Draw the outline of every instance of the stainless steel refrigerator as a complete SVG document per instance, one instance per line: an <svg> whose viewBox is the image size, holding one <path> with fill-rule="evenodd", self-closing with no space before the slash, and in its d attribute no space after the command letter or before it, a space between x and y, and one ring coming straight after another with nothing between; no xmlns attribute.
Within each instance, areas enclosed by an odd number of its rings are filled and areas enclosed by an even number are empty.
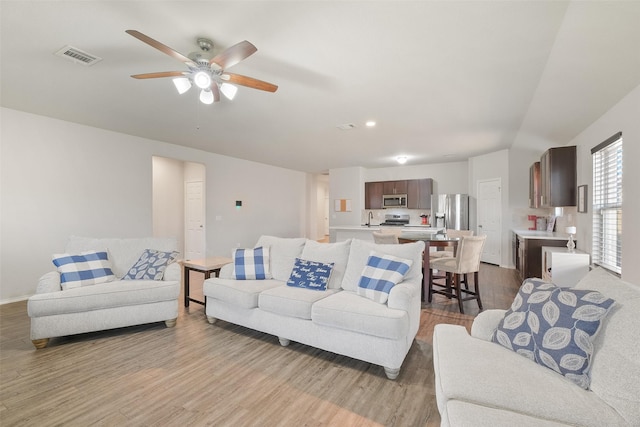
<svg viewBox="0 0 640 427"><path fill-rule="evenodd" d="M431 216L435 221L433 225L437 227L443 227L447 229L465 230L469 230L469 196L466 194L439 194L437 195L432 195L431 206Z"/></svg>

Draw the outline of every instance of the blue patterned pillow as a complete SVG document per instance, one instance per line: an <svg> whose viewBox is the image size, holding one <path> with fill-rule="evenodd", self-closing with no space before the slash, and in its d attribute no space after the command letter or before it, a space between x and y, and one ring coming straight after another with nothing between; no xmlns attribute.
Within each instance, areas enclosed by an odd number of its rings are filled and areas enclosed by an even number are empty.
<svg viewBox="0 0 640 427"><path fill-rule="evenodd" d="M269 247L258 247L251 249L235 249L233 253L234 267L233 277L237 280L262 280L271 278L269 252Z"/></svg>
<svg viewBox="0 0 640 427"><path fill-rule="evenodd" d="M333 267L335 263L323 263L296 258L293 270L287 282L287 286L304 288L322 291L326 290Z"/></svg>
<svg viewBox="0 0 640 427"><path fill-rule="evenodd" d="M567 288L561 288L538 279L527 279L523 283L510 308L506 313L492 337L492 341L516 352L543 366L554 370L581 387L587 389L590 383L589 371L591 365L590 361L593 351L593 340L599 329L602 321L615 302L596 291Z"/></svg>
<svg viewBox="0 0 640 427"><path fill-rule="evenodd" d="M383 304L387 302L388 296L392 288L401 281L410 268L413 261L396 257L391 255L381 254L371 251L366 265L363 271L358 284L357 294Z"/></svg>
<svg viewBox="0 0 640 427"><path fill-rule="evenodd" d="M152 249L146 249L135 264L132 266L122 280L161 280L168 265L175 261L179 253L175 251L169 252L164 252Z"/></svg>
<svg viewBox="0 0 640 427"><path fill-rule="evenodd" d="M52 261L60 274L61 286L63 290L113 281L115 277L106 251L87 251L76 255L66 254L53 254Z"/></svg>

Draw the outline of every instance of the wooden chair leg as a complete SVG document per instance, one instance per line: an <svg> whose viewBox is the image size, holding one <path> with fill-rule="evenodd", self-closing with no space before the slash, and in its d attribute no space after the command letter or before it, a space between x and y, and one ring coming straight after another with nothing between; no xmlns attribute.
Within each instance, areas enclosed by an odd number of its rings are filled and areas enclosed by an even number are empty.
<svg viewBox="0 0 640 427"><path fill-rule="evenodd" d="M479 282L479 274L476 270L476 272L474 272L474 282L475 290L477 297L478 305L481 312L483 310L483 308L480 295Z"/></svg>
<svg viewBox="0 0 640 427"><path fill-rule="evenodd" d="M427 302L430 303L432 302L432 298L433 282L434 278L433 277L433 272L430 268L430 277L428 291Z"/></svg>
<svg viewBox="0 0 640 427"><path fill-rule="evenodd" d="M457 274L453 274L453 284L455 288L455 295L458 300L459 309L461 314L464 314L463 301L460 288L460 279L461 275Z"/></svg>
<svg viewBox="0 0 640 427"><path fill-rule="evenodd" d="M446 275L446 288L447 294L448 292L447 298L450 299L452 298L453 290L452 283L452 273L447 272ZM455 276L454 278L453 280L455 280Z"/></svg>
<svg viewBox="0 0 640 427"><path fill-rule="evenodd" d="M469 288L468 281L468 275L466 272L464 275L464 285L466 290L470 289Z"/></svg>

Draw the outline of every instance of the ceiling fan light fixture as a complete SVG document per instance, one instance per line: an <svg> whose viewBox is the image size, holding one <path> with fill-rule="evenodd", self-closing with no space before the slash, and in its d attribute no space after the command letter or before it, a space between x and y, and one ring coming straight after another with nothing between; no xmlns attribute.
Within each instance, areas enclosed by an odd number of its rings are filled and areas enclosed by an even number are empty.
<svg viewBox="0 0 640 427"><path fill-rule="evenodd" d="M191 87L192 85L188 78L183 77L173 78L173 82L179 94L183 94L188 91Z"/></svg>
<svg viewBox="0 0 640 427"><path fill-rule="evenodd" d="M231 84L226 83L222 83L220 86L220 91L224 94L227 99L232 100L233 100L237 92L238 88L235 86Z"/></svg>
<svg viewBox="0 0 640 427"><path fill-rule="evenodd" d="M207 88L202 90L199 98L201 102L208 105L213 103L214 101L214 96L211 90Z"/></svg>
<svg viewBox="0 0 640 427"><path fill-rule="evenodd" d="M212 81L210 74L205 71L199 71L193 75L193 80L197 87L201 89L206 89L210 88Z"/></svg>

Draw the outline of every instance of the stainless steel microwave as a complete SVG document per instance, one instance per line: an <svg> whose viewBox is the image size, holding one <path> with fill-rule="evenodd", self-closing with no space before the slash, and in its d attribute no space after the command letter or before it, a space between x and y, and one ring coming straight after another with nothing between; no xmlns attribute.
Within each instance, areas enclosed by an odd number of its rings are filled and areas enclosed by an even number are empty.
<svg viewBox="0 0 640 427"><path fill-rule="evenodd" d="M407 194L395 194L393 195L383 195L383 208L407 208Z"/></svg>

